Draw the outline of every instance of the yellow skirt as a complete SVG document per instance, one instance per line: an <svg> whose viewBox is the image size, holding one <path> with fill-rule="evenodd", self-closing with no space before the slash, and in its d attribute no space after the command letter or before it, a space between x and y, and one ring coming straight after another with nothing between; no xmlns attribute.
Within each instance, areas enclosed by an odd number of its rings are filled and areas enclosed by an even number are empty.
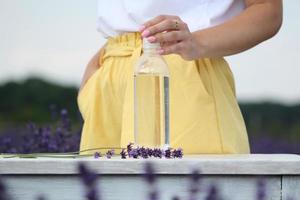
<svg viewBox="0 0 300 200"><path fill-rule="evenodd" d="M233 75L226 61L222 58L206 58L187 62L178 55L173 54L164 56L170 71L169 85L170 113L170 147L175 148L182 147L184 154L217 154L240 153L250 153L247 133L244 121L237 102ZM130 142L134 142L134 121L133 108L134 86L133 71L134 65L141 53L142 47L142 41L139 33L128 33L115 37L109 38L101 55L99 62L101 66L88 80L78 95L77 102L84 121L80 145L80 151L95 148L123 148ZM79 153L82 155L92 153L98 150L92 150ZM117 154L120 150L116 149Z"/></svg>

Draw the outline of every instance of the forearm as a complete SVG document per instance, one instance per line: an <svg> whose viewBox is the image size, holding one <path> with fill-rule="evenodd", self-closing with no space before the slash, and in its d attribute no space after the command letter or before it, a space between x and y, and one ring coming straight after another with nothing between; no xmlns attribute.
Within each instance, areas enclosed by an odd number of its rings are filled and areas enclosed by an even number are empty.
<svg viewBox="0 0 300 200"><path fill-rule="evenodd" d="M194 32L193 34L198 44L199 50L199 57L214 57L232 55L246 50L275 35L278 31L282 22L282 8L281 1L277 0L271 0L267 1L255 1L255 4L248 0L247 7L244 12L223 24L210 28Z"/></svg>
<svg viewBox="0 0 300 200"><path fill-rule="evenodd" d="M103 48L103 46L91 59L88 63L85 70L82 80L80 88L81 91L82 88L88 80L93 73L95 73L96 70L100 67L100 63L99 62L100 58Z"/></svg>

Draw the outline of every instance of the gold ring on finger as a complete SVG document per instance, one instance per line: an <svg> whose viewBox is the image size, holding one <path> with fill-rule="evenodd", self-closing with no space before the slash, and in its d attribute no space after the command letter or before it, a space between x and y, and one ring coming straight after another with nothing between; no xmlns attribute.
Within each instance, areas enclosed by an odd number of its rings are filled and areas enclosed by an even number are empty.
<svg viewBox="0 0 300 200"><path fill-rule="evenodd" d="M174 28L175 30L179 30L179 22L177 21L175 21Z"/></svg>

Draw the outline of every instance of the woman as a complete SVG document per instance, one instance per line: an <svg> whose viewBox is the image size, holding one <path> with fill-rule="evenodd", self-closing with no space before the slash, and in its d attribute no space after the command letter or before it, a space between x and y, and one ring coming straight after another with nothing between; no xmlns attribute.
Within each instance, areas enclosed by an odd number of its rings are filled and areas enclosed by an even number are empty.
<svg viewBox="0 0 300 200"><path fill-rule="evenodd" d="M146 38L150 42L159 42L162 47L156 51L163 56L169 66L170 74L170 145L174 148L182 147L185 154L213 153L217 154L238 153L250 153L248 138L245 126L236 98L234 79L229 67L223 56L236 54L246 50L274 36L280 28L282 21L282 0L191 0L187 1L175 0L166 0L162 1L152 0L137 1L129 0L112 0L110 1L99 1L98 8L98 30L104 37L108 38L106 45L97 52L86 67L78 97L78 104L84 120L80 147L81 151L94 148L125 148L128 143L133 141L133 65L141 54L142 38ZM95 152L91 150L80 154Z"/></svg>

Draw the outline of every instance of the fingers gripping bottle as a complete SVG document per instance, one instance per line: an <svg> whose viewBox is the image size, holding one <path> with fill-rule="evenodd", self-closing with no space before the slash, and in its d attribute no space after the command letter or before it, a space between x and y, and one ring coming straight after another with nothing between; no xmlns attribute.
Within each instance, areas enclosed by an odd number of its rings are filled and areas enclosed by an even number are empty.
<svg viewBox="0 0 300 200"><path fill-rule="evenodd" d="M151 147L166 148L170 147L169 109L169 72L168 67L162 56L157 53L157 49L161 45L158 43L150 43L145 39L143 39L143 51L141 56L137 62L134 72L134 131L135 145L147 147Z"/></svg>

